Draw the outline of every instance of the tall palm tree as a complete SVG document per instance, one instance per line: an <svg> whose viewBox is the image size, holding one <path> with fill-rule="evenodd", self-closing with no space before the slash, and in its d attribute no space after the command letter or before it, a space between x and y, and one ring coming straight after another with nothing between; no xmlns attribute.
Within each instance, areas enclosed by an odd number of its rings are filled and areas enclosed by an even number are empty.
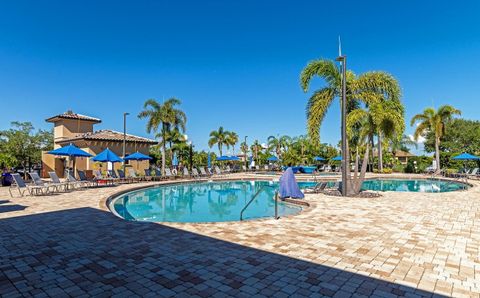
<svg viewBox="0 0 480 298"><path fill-rule="evenodd" d="M444 105L439 107L436 112L434 108L427 108L420 114L416 114L411 120L411 127L417 122L419 122L415 130L414 135L414 139L417 141L419 137L428 133L434 134L435 138L435 156L437 168L436 171L439 172L441 168L440 161L440 150L439 148L441 139L445 133L446 124L453 119L454 115L461 115L461 111L457 109L450 105Z"/></svg>
<svg viewBox="0 0 480 298"><path fill-rule="evenodd" d="M224 145L228 146L228 144L229 132L227 131L221 126L218 130L215 130L210 133L210 138L208 142L210 149L213 145L217 144L219 150L220 156L224 155L222 150Z"/></svg>
<svg viewBox="0 0 480 298"><path fill-rule="evenodd" d="M291 138L288 136L274 137L276 136L269 136L267 140L268 140L268 148L270 151L274 151L278 158L281 158L282 152L282 150L286 151L288 147L291 143Z"/></svg>
<svg viewBox="0 0 480 298"><path fill-rule="evenodd" d="M263 149L262 146L258 140L254 140L253 144L251 146L251 150L253 153L255 162L258 163L258 153Z"/></svg>
<svg viewBox="0 0 480 298"><path fill-rule="evenodd" d="M317 76L321 78L326 82L326 86L314 92L307 104L307 131L313 142L320 142L319 130L325 116L334 99L341 96L342 88L342 76L334 61L321 59L310 62L303 70L301 74L301 86L306 93L313 77ZM349 70L346 73L346 103L347 113L351 112L359 107L361 103L368 105L382 100L389 101L400 101L401 92L398 84L394 77L385 72L367 72L358 76ZM349 149L347 140L347 148L345 164L349 165ZM347 183L350 179L349 167L347 167Z"/></svg>
<svg viewBox="0 0 480 298"><path fill-rule="evenodd" d="M227 146L232 146L233 152L234 155L235 153L235 146L239 139L238 134L232 131L227 131Z"/></svg>
<svg viewBox="0 0 480 298"><path fill-rule="evenodd" d="M158 132L160 128L160 133L157 137L161 138L162 154L162 173L165 174L165 155L167 139L167 135L173 126L174 127L184 132L187 120L185 113L175 107L181 103L180 99L170 98L163 103L159 103L154 99L148 99L144 104L144 110L138 114L138 118L142 119L147 118L147 124L146 129L148 133L152 132Z"/></svg>

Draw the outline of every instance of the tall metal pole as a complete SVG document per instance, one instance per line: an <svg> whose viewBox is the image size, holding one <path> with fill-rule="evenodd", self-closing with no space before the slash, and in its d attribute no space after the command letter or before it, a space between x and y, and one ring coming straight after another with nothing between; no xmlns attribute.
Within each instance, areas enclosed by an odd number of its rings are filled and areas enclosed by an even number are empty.
<svg viewBox="0 0 480 298"><path fill-rule="evenodd" d="M247 154L248 156L247 151L248 153L247 138L249 136L245 136L244 140L245 148L245 168L246 172L248 169Z"/></svg>
<svg viewBox="0 0 480 298"><path fill-rule="evenodd" d="M124 159L126 154L126 116L130 114L126 112L124 112L123 115L123 124L124 128L123 135L123 148L122 155L123 163L122 161L123 167L124 169L125 167L125 163Z"/></svg>
<svg viewBox="0 0 480 298"><path fill-rule="evenodd" d="M347 145L346 122L346 107L347 103L346 96L346 55L340 55L336 60L341 63L342 71L342 88L341 111L341 127L342 159L341 163L342 167L342 187L341 191L343 196L347 196L348 191L347 190L347 185L348 179L347 175L348 171L347 167L349 166L348 158L347 153Z"/></svg>
<svg viewBox="0 0 480 298"><path fill-rule="evenodd" d="M193 144L194 143L190 142L189 163L189 167L190 167L189 171L191 172L193 167Z"/></svg>

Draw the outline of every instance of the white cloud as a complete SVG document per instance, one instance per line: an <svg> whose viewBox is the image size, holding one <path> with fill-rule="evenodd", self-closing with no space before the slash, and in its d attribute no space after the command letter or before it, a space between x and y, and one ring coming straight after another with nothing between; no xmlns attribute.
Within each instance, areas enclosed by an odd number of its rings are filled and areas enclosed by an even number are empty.
<svg viewBox="0 0 480 298"><path fill-rule="evenodd" d="M420 144L420 143L424 143L426 139L424 137L420 136L419 135L418 140L415 141L414 137L412 136L414 135L409 135L410 140L414 141Z"/></svg>

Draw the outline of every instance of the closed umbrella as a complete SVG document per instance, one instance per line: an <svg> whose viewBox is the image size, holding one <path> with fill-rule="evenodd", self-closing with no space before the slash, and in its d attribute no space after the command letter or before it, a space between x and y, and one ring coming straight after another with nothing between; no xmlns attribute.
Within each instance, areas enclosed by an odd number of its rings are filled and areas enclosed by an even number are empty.
<svg viewBox="0 0 480 298"><path fill-rule="evenodd" d="M172 161L172 166L174 166L174 167L178 166L178 159L176 153L174 153Z"/></svg>
<svg viewBox="0 0 480 298"><path fill-rule="evenodd" d="M48 154L60 156L67 156L70 158L68 159L73 159L73 165L72 167L75 174L75 165L76 157L91 157L92 155L82 150L76 146L71 143L69 145L47 152Z"/></svg>
<svg viewBox="0 0 480 298"><path fill-rule="evenodd" d="M207 158L207 166L210 170L211 166L211 154L209 151Z"/></svg>

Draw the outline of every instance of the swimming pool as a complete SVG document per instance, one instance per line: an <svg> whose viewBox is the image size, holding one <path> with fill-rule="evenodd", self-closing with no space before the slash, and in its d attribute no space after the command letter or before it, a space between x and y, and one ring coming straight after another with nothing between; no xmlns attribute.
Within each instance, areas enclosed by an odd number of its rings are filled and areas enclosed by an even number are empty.
<svg viewBox="0 0 480 298"><path fill-rule="evenodd" d="M461 190L468 188L468 185L459 182L444 180L422 179L372 179L370 180L365 180L362 186L362 190L383 191L410 192L427 192L431 193L456 191Z"/></svg>
<svg viewBox="0 0 480 298"><path fill-rule="evenodd" d="M262 187L263 190L245 211L243 217L245 219L261 218L274 216L274 193L277 185L264 181L228 181L226 182L215 182L189 183L159 186L130 192L115 198L110 205L112 211L126 220L158 222L212 222L239 221L241 211L255 193ZM278 210L280 216L292 215L301 212L301 207L279 201Z"/></svg>

